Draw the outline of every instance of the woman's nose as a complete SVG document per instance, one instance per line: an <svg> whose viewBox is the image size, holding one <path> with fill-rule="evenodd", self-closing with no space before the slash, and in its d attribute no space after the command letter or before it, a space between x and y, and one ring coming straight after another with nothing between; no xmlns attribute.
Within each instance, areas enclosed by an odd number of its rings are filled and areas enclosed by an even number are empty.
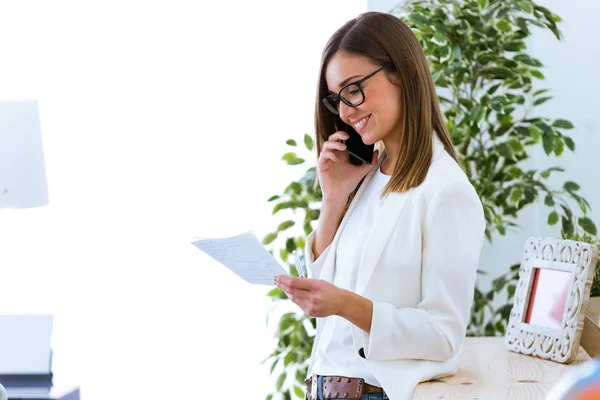
<svg viewBox="0 0 600 400"><path fill-rule="evenodd" d="M341 100L338 107L338 110L340 117L344 123L348 123L345 121L348 121L349 117L354 113L354 108L349 106L343 102Z"/></svg>

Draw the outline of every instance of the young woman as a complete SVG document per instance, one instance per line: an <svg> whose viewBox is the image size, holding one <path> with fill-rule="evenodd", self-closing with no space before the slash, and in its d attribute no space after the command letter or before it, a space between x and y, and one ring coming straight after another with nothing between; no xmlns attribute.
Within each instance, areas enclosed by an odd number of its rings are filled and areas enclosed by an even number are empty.
<svg viewBox="0 0 600 400"><path fill-rule="evenodd" d="M304 312L318 319L307 384L307 399L409 399L419 382L451 374L456 371L457 354L465 337L473 296L477 268L485 230L485 222L481 202L459 163L441 113L433 81L424 53L412 31L396 17L385 13L367 12L349 21L333 34L323 51L318 84L315 117L318 180L323 196L318 226L306 239L305 258L311 279L278 276L275 281ZM353 165L346 150L347 133L337 130L341 121L357 130L364 145L377 144L371 164Z"/></svg>

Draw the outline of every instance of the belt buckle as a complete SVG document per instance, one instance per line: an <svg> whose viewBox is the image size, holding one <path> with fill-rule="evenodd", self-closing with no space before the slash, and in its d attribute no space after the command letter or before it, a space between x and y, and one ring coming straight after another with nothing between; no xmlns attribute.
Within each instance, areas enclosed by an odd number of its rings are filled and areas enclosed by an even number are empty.
<svg viewBox="0 0 600 400"><path fill-rule="evenodd" d="M316 400L318 400L318 393L317 389L318 383L318 376L315 374L314 373L311 377L311 396L310 394L311 399Z"/></svg>

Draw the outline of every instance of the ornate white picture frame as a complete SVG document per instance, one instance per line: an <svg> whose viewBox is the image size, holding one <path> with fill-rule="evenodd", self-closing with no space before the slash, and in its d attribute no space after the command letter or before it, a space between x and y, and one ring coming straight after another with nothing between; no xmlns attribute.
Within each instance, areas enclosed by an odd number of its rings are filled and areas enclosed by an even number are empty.
<svg viewBox="0 0 600 400"><path fill-rule="evenodd" d="M505 342L509 349L516 352L562 363L569 363L576 359L592 282L598 256L598 247L583 242L553 238L545 238L529 237L526 242L519 272L519 278L505 338Z"/></svg>

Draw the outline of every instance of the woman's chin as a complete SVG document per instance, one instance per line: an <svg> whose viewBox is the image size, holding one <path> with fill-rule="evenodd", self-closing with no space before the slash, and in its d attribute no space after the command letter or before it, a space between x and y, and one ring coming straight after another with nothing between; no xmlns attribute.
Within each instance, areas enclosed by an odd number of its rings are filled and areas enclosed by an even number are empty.
<svg viewBox="0 0 600 400"><path fill-rule="evenodd" d="M362 134L361 133L361 138L362 142L366 145L370 145L376 143L371 139L371 135L367 132Z"/></svg>

